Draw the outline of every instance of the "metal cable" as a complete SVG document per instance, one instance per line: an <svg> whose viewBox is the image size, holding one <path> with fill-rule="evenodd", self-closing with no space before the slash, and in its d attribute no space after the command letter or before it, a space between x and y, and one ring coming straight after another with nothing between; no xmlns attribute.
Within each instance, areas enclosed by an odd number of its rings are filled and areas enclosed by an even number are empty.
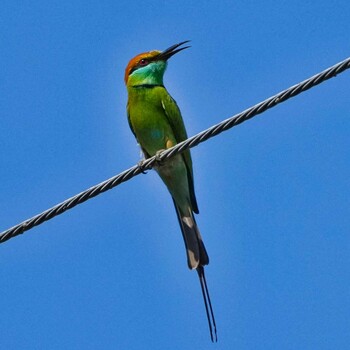
<svg viewBox="0 0 350 350"><path fill-rule="evenodd" d="M257 115L262 113L278 104L307 90L341 73L350 67L350 57L316 75L281 92L250 108L225 120L170 148L140 163L105 181L86 190L27 220L5 231L0 234L0 244L40 224L53 218L99 194L111 189L141 173L143 173L147 170L152 168L157 162L162 162L185 150L193 147Z"/></svg>

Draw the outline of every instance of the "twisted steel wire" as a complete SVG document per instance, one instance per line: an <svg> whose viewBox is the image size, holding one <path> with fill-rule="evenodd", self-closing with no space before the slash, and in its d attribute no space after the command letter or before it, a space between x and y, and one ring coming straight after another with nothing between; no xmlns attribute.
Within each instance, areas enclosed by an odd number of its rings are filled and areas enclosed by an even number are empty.
<svg viewBox="0 0 350 350"><path fill-rule="evenodd" d="M141 173L168 159L213 137L277 105L325 81L350 68L350 57L329 68L275 95L252 107L227 119L168 149L152 157L147 159L115 176L76 195L33 217L5 231L0 234L0 244L40 224L53 218L99 194L111 189Z"/></svg>

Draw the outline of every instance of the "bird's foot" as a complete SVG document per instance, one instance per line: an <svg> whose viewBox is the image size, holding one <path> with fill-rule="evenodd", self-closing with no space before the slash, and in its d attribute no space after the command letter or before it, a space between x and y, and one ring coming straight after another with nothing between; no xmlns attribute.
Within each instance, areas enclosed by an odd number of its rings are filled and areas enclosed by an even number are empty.
<svg viewBox="0 0 350 350"><path fill-rule="evenodd" d="M155 161L157 166L161 166L164 165L165 161L165 160L160 157L160 155L164 150L165 152L165 149L162 149L158 150L155 154Z"/></svg>
<svg viewBox="0 0 350 350"><path fill-rule="evenodd" d="M141 160L138 162L138 167L139 167L142 174L147 174L147 171L144 170L144 167L145 159Z"/></svg>

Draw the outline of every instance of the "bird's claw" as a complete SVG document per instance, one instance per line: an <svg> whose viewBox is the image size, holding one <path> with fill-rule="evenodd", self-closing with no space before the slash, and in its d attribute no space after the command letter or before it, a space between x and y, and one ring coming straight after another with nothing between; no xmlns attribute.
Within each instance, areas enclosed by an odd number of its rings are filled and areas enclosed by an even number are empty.
<svg viewBox="0 0 350 350"><path fill-rule="evenodd" d="M165 152L165 149L162 149L158 150L155 154L155 161L157 165L158 166L160 166L164 165L165 160L160 157L160 155L164 150Z"/></svg>
<svg viewBox="0 0 350 350"><path fill-rule="evenodd" d="M140 160L138 163L138 167L139 167L142 174L147 174L147 171L144 170L144 164L145 160L143 159L144 160Z"/></svg>

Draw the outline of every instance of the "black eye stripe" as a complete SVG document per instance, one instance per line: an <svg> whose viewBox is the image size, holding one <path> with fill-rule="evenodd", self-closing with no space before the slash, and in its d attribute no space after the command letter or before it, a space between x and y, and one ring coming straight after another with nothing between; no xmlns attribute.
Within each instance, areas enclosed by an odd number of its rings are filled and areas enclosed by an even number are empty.
<svg viewBox="0 0 350 350"><path fill-rule="evenodd" d="M144 67L148 65L153 60L149 59L141 59L130 71L129 75L133 73L136 70L142 67Z"/></svg>
<svg viewBox="0 0 350 350"><path fill-rule="evenodd" d="M136 66L134 67L130 70L129 75L130 75L139 67Z"/></svg>

